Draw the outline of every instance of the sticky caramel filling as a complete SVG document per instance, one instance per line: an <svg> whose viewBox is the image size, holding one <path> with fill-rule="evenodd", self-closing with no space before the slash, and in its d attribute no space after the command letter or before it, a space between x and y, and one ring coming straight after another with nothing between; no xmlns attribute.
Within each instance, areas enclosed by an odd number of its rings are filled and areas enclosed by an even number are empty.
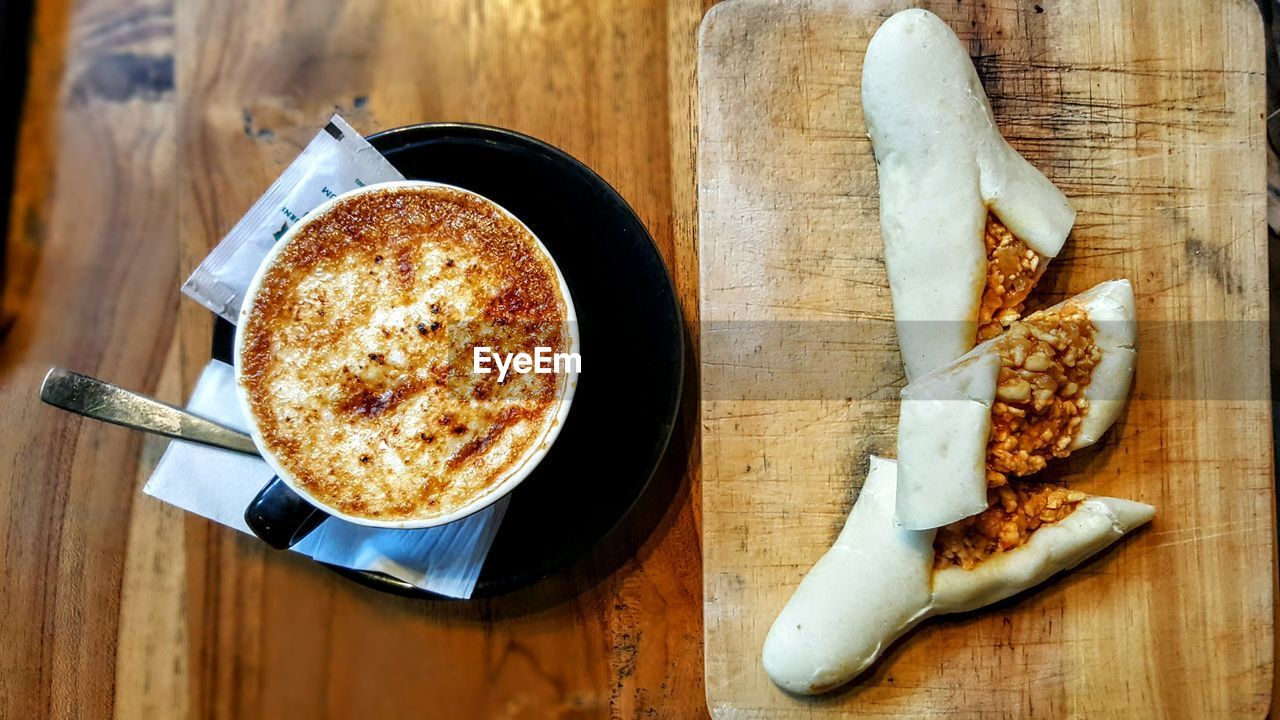
<svg viewBox="0 0 1280 720"><path fill-rule="evenodd" d="M979 308L978 342L1000 334L1022 315L1025 301L1043 272L1044 266L1039 255L1020 240L992 214L988 213L984 234L984 240L987 258L987 280Z"/></svg>
<svg viewBox="0 0 1280 720"><path fill-rule="evenodd" d="M1042 470L1050 458L1067 456L1088 407L1083 393L1102 354L1094 341L1093 326L1084 310L1068 302L1060 311L1042 311L1012 325L995 343L1001 358L987 454L987 479L990 488L1006 485L1010 476L1025 476Z"/></svg>
<svg viewBox="0 0 1280 720"><path fill-rule="evenodd" d="M934 540L934 567L939 569L954 566L971 569L990 556L1016 548L1026 543L1034 532L1042 526L1060 521L1073 512L1086 497L1084 493L1048 483L1016 480L1012 483L988 489L989 507L983 512L939 529Z"/></svg>

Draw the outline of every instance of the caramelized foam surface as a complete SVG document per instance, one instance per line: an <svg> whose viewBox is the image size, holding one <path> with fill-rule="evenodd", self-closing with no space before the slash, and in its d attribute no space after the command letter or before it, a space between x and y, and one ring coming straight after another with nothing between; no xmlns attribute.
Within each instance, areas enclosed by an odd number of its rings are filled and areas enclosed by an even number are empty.
<svg viewBox="0 0 1280 720"><path fill-rule="evenodd" d="M499 384L497 373L473 374L473 347L488 346L500 353L533 352L537 346L568 353L567 309L552 266L527 230L490 204L451 189L431 187L375 191L344 200L297 232L264 275L247 318L242 318L241 379L263 441L293 478L321 501L348 514L377 520L408 520L444 515L467 504L518 468L554 420L564 378L556 374L510 374Z"/></svg>

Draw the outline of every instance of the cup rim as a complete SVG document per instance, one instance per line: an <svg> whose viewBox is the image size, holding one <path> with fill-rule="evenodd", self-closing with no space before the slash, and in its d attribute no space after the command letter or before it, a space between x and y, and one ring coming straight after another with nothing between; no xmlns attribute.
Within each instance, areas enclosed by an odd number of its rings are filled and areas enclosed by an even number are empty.
<svg viewBox="0 0 1280 720"><path fill-rule="evenodd" d="M497 202L475 191L442 182L406 179L365 185L333 197L311 210L289 228L264 256L246 290L235 328L233 347L233 365L237 398L250 435L262 458L285 484L306 501L334 518L362 526L390 529L419 529L439 526L460 520L487 508L508 495L530 475L550 450L565 424L578 384L578 370L560 373L563 379L556 412L546 423L547 427L521 458L518 466L469 502L449 513L431 517L402 520L382 520L348 514L322 501L296 482L292 474L283 468L264 441L242 380L242 351L246 321L267 270L282 250L305 226L326 214L338 203L353 197L376 192L418 188L442 188L462 193L488 203L527 232L553 269L565 307L570 353L580 353L581 345L576 313L569 287L557 263L539 237L519 218Z"/></svg>

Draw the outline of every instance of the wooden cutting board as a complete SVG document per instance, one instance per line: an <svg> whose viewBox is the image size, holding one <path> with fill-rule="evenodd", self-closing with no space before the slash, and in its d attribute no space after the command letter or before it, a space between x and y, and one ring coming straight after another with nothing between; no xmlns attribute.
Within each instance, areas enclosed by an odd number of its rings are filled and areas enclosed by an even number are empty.
<svg viewBox="0 0 1280 720"><path fill-rule="evenodd" d="M1136 286L1140 319L1139 362L1131 401L1105 442L1045 471L1081 490L1147 501L1159 508L1155 522L1073 572L986 611L928 622L891 648L873 670L842 691L816 699L790 698L771 685L760 664L760 648L770 624L803 575L832 542L859 490L870 453L894 455L898 391L903 383L880 241L875 166L859 106L858 84L865 45L882 20L905 3L737 1L716 7L704 20L699 46L699 171L706 676L708 705L715 717L907 716L1006 717L1262 717L1270 704L1273 660L1274 502L1268 367L1263 30L1255 4L1105 0L928 4L968 43L1005 136L1070 195L1079 213L1073 235L1033 298L1039 307L1108 279L1128 276Z"/></svg>

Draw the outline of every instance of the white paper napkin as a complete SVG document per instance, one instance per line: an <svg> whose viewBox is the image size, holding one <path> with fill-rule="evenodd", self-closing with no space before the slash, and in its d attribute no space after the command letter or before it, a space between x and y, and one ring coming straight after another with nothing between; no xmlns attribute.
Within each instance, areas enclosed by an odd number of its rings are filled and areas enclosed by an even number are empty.
<svg viewBox="0 0 1280 720"><path fill-rule="evenodd" d="M460 598L470 597L510 498L504 498L488 508L456 522L434 528L405 530L371 528L330 518L291 549L322 562L350 568L383 572L435 593ZM259 458L180 441L172 441L143 490L150 496L249 534L242 515L250 502L275 473ZM187 407L190 411L233 428L246 429L235 393L233 368L214 359L204 370Z"/></svg>

